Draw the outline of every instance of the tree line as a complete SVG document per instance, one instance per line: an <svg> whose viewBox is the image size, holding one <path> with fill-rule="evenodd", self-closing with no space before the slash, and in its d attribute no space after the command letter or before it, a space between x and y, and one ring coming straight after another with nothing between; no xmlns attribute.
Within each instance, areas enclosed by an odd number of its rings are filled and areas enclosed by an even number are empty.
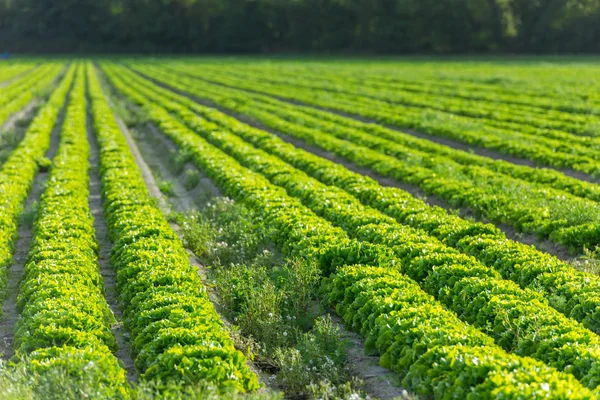
<svg viewBox="0 0 600 400"><path fill-rule="evenodd" d="M134 52L139 53L162 52L203 53L326 52L358 52L395 54L418 53L572 53L600 51L600 0L0 0L0 50L39 52Z"/></svg>

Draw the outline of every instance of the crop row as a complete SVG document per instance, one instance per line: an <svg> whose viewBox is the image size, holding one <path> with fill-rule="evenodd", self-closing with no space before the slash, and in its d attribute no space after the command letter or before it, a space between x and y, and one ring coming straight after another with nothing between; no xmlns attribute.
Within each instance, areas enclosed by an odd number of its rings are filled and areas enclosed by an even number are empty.
<svg viewBox="0 0 600 400"><path fill-rule="evenodd" d="M272 71L268 68L256 69L223 68L222 66L208 66L204 65L202 71L224 72L235 76L250 77L254 80L295 87L322 90L347 95L358 96L374 100L378 106L397 105L420 108L424 111L439 111L472 118L486 126L512 129L537 136L542 136L592 146L598 148L600 143L597 139L587 136L578 136L582 133L587 133L597 125L597 117L591 115L573 114L545 109L538 109L526 106L517 106L500 103L487 104L479 101L470 101L452 97L438 96L429 96L396 88L391 90L383 85L376 85L360 80L353 80L343 74L318 72L312 74L309 69L298 70L293 74L284 74ZM239 71L243 71L243 75L238 75Z"/></svg>
<svg viewBox="0 0 600 400"><path fill-rule="evenodd" d="M28 62L21 62L14 64L0 68L0 86L0 90L10 84L12 79L18 79L19 75L24 75L32 72L35 68L35 64Z"/></svg>
<svg viewBox="0 0 600 400"><path fill-rule="evenodd" d="M268 69L260 70L203 66L201 75L206 79L212 79L211 76L264 82L273 89L285 87L292 91L303 91L310 90L321 94L316 97L329 97L347 105L351 103L375 106L390 113L396 113L412 115L429 114L442 114L458 121L470 122L472 128L498 130L508 135L513 130L526 136L530 136L529 140L540 139L544 144L546 139L553 140L568 140L577 144L579 150L585 152L586 146L599 144L598 139L593 137L596 128L595 117L585 114L560 113L565 119L585 119L578 123L556 122L561 118L554 114L550 120L548 113L552 115L552 110L544 109L538 111L548 120L546 123L557 128L548 127L540 120L537 127L523 122L510 122L517 115L522 115L523 119L531 119L535 111L528 109L521 111L522 106L503 110L502 102L486 107L492 112L496 113L495 119L490 116L485 117L481 108L487 108L479 102L473 102L467 106L457 106L463 101L451 97L447 98L434 96L425 101L426 96L422 96L416 93L407 93L403 102L396 103L387 98L379 98L385 90L380 88L370 90L366 82L352 85L349 79L342 74L306 75L301 72L287 76L280 76L276 73L270 73ZM178 65L173 70L199 76L198 70L188 65ZM559 125L566 129L569 124L569 132L559 129ZM394 92L388 92L389 96L399 96ZM583 133L583 135L573 134L574 130ZM584 153L593 157L592 152ZM568 151L566 147L562 149Z"/></svg>
<svg viewBox="0 0 600 400"><path fill-rule="evenodd" d="M393 264L400 265L388 247L348 239L345 232L318 217L294 198L259 174L248 170L173 118L161 107L148 101L115 75L109 72L110 81L131 100L143 105L151 120L182 149L192 154L193 162L213 179L225 193L253 208L276 230L275 240L285 253L318 259L326 276L333 273L325 285L337 296L329 298L340 307L358 306L359 302L371 308L355 317L354 327L365 335L383 356L382 363L405 376L404 383L412 390L439 398L446 396L460 396L472 391L481 395L488 393L496 395L514 393L515 388L530 393L534 391L552 396L563 397L590 396L584 391L578 391L579 384L566 376L528 358L509 355L494 345L489 338L457 319L455 315L446 311L407 277L394 272ZM385 266L389 268L353 268L358 271L355 279L350 278L352 267L342 267L359 263ZM451 360L473 360L484 355L482 364L466 361L456 363ZM406 328L391 332L385 328L388 324L392 326L398 325ZM436 356L448 356L448 364L440 364ZM348 298L339 298L342 291Z"/></svg>
<svg viewBox="0 0 600 400"><path fill-rule="evenodd" d="M508 240L501 231L490 226L472 222L447 214L444 210L430 207L422 201L397 188L383 188L374 181L352 172L341 166L297 149L290 154L292 147L283 145L281 140L269 133L240 124L218 112L213 112L184 97L154 86L154 91L168 97L211 120L222 125L235 126L235 132L255 145L275 154L328 184L340 187L359 199L365 204L373 207L393 217L401 223L425 230L445 243L473 256L486 265L497 269L504 278L513 280L523 287L542 291L552 306L564 314L584 323L587 328L600 332L599 317L596 310L600 302L600 298L597 294L600 289L600 281L595 276L577 271L569 265L531 247ZM365 166L370 167L382 174L390 176L390 171L401 171L402 165L394 159L336 139L317 131L300 130L293 126L278 125L279 129ZM268 123L269 114L258 112L252 103L247 112L251 115L260 115L262 123ZM236 103L227 98L218 102L224 106L234 107ZM298 161L294 154L300 154L306 162ZM142 82L127 75L131 82ZM151 85L146 82L145 88L150 89ZM194 87L189 83L188 91ZM362 183L357 187L356 182Z"/></svg>
<svg viewBox="0 0 600 400"><path fill-rule="evenodd" d="M0 124L4 122L6 118L16 111L18 111L34 97L36 91L49 86L63 68L61 64L51 63L41 67L30 73L16 80L2 89L2 95L0 99Z"/></svg>
<svg viewBox="0 0 600 400"><path fill-rule="evenodd" d="M103 295L103 281L98 269L97 258L98 247L88 200L88 168L89 146L86 135L85 77L81 66L70 95L58 149L46 187L41 199L17 300L19 315L15 328L15 358L27 356L27 364L34 372L43 373L58 368L64 368L69 376L88 379L93 374L97 392L108 398L124 397L128 392L125 372L112 352L117 347L111 328L114 318Z"/></svg>
<svg viewBox="0 0 600 400"><path fill-rule="evenodd" d="M178 116L211 143L232 156L243 165L265 176L275 184L284 187L289 194L302 200L305 205L319 215L346 230L352 237L384 245L380 249L386 254L394 254L398 261L395 265L413 279L419 282L424 290L435 296L462 318L484 330L506 349L515 349L520 354L531 355L541 359L558 368L567 370L582 380L589 388L598 385L594 365L598 365L600 350L597 336L547 306L539 294L521 289L513 283L501 280L498 273L479 264L473 259L452 250L420 231L398 224L392 219L360 204L354 197L338 189L329 187L309 177L275 157L256 149L232 134L219 130L217 126L196 116L182 107L163 99L160 103L171 110L179 109ZM586 343L573 359L562 347L561 336L567 332L578 337L581 343ZM140 93L134 94L131 86L127 87L112 76L113 83L134 101L141 105L149 103ZM557 323L561 325L561 331L550 329L542 333L541 338L532 344L531 340L534 335L539 335L537 322L542 325L547 321L550 328ZM515 337L508 334L508 325L519 323L523 336ZM509 321L504 321L507 311L515 307ZM497 302L495 295L502 295L504 302ZM548 320L540 321L540 315L545 315ZM486 307L469 307L470 303ZM164 131L169 125L160 124Z"/></svg>
<svg viewBox="0 0 600 400"><path fill-rule="evenodd" d="M199 85L195 82L158 73L153 70L153 75L177 89L190 92L199 97L207 98L219 105L250 116L268 127L304 140L349 159L359 164L373 169L382 175L391 177L399 181L419 186L423 190L447 201L454 206L468 207L492 221L511 225L517 229L543 237L547 237L569 248L579 251L584 247L593 247L600 239L600 231L596 223L600 218L600 208L596 202L582 198L538 184L534 184L491 171L483 167L458 164L448 157L434 156L421 150L410 150L404 146L385 139L380 139L356 129L349 128L341 129L332 124L317 130L302 125L312 117L293 112L294 106L284 107L260 103L239 93L228 93L226 89L207 90L204 85ZM139 81L141 77L131 77Z"/></svg>
<svg viewBox="0 0 600 400"><path fill-rule="evenodd" d="M14 239L17 234L18 219L23 209L23 205L46 152L50 145L51 134L65 101L66 95L72 83L74 74L74 67L70 67L62 80L47 102L42 107L27 130L23 140L0 169L0 298L4 298L6 294L7 268L11 263Z"/></svg>
<svg viewBox="0 0 600 400"><path fill-rule="evenodd" d="M588 100L595 90L587 84L574 84L570 81L567 86L556 80L555 70L550 84L542 79L533 80L528 77L519 78L520 69L514 69L510 71L511 80L507 79L507 69L505 65L498 72L501 78L496 80L488 64L484 70L479 66L469 69L463 64L455 68L447 63L442 70L437 63L434 68L421 63L415 65L403 64L401 70L395 65L366 65L362 62L359 67L347 64L293 64L245 63L241 66L238 60L235 67L250 71L254 70L267 72L272 75L280 75L297 76L309 73L320 78L326 76L343 77L345 81L381 88L471 100L478 100L480 104L505 104L523 106L532 110L558 110L574 114L582 114L599 113ZM203 68L212 65L204 61L195 64L187 59L185 65ZM536 71L536 78L540 78L540 71ZM219 68L224 69L224 63L219 63Z"/></svg>
<svg viewBox="0 0 600 400"><path fill-rule="evenodd" d="M510 68L505 65L498 67L488 64L483 68L479 65L461 63L452 65L446 64L442 70L436 65L417 64L412 69L405 64L401 74L395 68L359 69L348 69L347 75L352 74L392 86L411 84L424 86L435 94L442 90L449 95L493 102L501 102L531 105L581 114L598 113L598 96L594 81L595 71L591 68L573 68L573 66L559 68L555 65L550 68L522 68L517 66Z"/></svg>
<svg viewBox="0 0 600 400"><path fill-rule="evenodd" d="M382 124L413 129L436 136L446 137L469 145L491 149L507 154L532 160L542 165L548 165L557 168L567 168L593 175L600 172L599 153L588 146L574 144L560 140L540 137L512 130L508 128L488 127L471 119L438 111L423 112L422 110L391 106L387 103L377 101L354 95L345 95L312 89L307 89L281 84L268 83L248 77L234 77L221 73L212 73L208 71L194 71L186 69L182 70L191 75L227 86L254 91L294 101L300 101L305 104L370 119Z"/></svg>
<svg viewBox="0 0 600 400"><path fill-rule="evenodd" d="M194 382L204 379L221 386L228 386L243 390L254 390L258 388L257 376L248 368L243 354L236 350L219 315L210 301L196 269L192 266L180 240L150 196L134 158L105 98L92 66L88 64L89 92L92 102L92 117L100 149L100 167L106 219L112 244L111 263L116 270L116 280L125 323L131 334L136 368L145 379L159 379L163 382L176 381Z"/></svg>
<svg viewBox="0 0 600 400"><path fill-rule="evenodd" d="M600 383L596 377L600 359L600 339L594 334L550 308L540 295L524 291L511 281L502 281L498 272L483 266L475 259L459 253L420 231L400 224L391 218L363 205L350 194L312 179L279 159L255 148L234 135L225 131L220 131L216 125L199 118L193 113L163 98L156 98L162 105L175 112L185 123L211 143L232 156L243 165L264 175L274 183L285 188L289 194L301 199L305 205L321 216L346 230L352 237L385 245L394 251L402 266L402 271L419 283L430 294L436 297L446 306L457 313L464 320L481 328L505 348L546 361L561 370L577 365L571 372L592 388ZM582 348L574 351L577 355L572 358L563 346L565 333L577 336ZM509 335L515 325L519 325L520 335L516 336ZM493 295L500 293L504 295L504 302L497 302ZM539 325L549 327L545 332L539 332ZM470 308L471 303L482 307ZM507 312L510 316L506 323ZM307 161L301 158L298 162Z"/></svg>
<svg viewBox="0 0 600 400"><path fill-rule="evenodd" d="M564 91L558 92L549 87L537 88L527 88L520 84L510 86L506 85L497 85L456 80L450 80L423 74L423 66L421 65L411 71L404 70L402 75L394 75L362 69L351 71L341 71L337 69L300 66L293 69L288 66L274 70L273 74L298 75L331 79L343 78L344 82L350 82L356 85L360 84L385 91L396 91L406 93L416 93L420 96L427 96L439 98L463 99L467 101L477 101L478 105L493 111L496 104L502 107L511 106L514 111L521 111L544 116L551 115L556 117L585 123L590 122L591 104L586 104L581 101L583 92L580 87L575 90L572 97L568 97ZM265 69L264 65L255 65L257 70ZM578 132L583 135L587 132Z"/></svg>
<svg viewBox="0 0 600 400"><path fill-rule="evenodd" d="M267 96L207 83L199 80L192 80L181 75L167 74L164 69L152 68L145 64L134 64L134 69L156 78L165 77L171 85L183 83L189 93L193 89L195 95L211 96L211 100L230 108L235 104L227 99L239 99L237 109L242 109L242 105L252 101L252 109L260 108L287 121L292 126L319 129L342 139L361 137L361 144L373 149L386 149L394 145L427 153L428 157L442 161L447 158L466 166L479 166L489 170L533 183L537 183L596 201L600 201L600 189L597 185L570 177L551 169L539 169L481 156L455 149L375 124L360 121L310 107L295 105ZM360 131L369 133L387 141L382 141L366 136L355 136Z"/></svg>

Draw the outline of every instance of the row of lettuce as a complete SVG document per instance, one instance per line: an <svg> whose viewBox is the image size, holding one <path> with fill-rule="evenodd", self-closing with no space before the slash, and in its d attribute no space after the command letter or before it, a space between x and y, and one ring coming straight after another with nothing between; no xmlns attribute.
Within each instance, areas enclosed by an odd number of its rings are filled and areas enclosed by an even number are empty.
<svg viewBox="0 0 600 400"><path fill-rule="evenodd" d="M312 71L310 67L296 68L292 71L279 68L271 68L267 66L262 68L245 68L244 73L252 73L254 77L265 79L270 83L283 84L296 87L322 90L335 93L355 95L374 101L373 105L402 106L420 109L424 111L437 111L472 118L486 126L518 130L529 134L548 137L553 139L568 140L581 144L600 145L599 141L590 136L590 130L596 127L598 117L588 114L574 114L527 105L513 105L500 102L490 103L483 101L472 101L439 94L432 96L402 89L397 86L381 84L329 71ZM203 66L203 69L223 70L222 66ZM235 73L239 68L224 69Z"/></svg>
<svg viewBox="0 0 600 400"><path fill-rule="evenodd" d="M8 65L4 65L0 67L0 88L5 87L10 84L12 80L16 79L20 76L32 71L36 66L36 62L25 61L21 61Z"/></svg>
<svg viewBox="0 0 600 400"><path fill-rule="evenodd" d="M127 393L127 384L124 370L113 353L117 345L111 329L114 317L104 297L102 280L97 263L98 245L96 241L93 220L88 203L89 189L88 161L90 149L86 134L86 115L85 78L83 66L79 66L60 132L60 140L44 192L41 197L34 227L33 235L19 289L17 308L19 315L15 328L15 359L26 358L28 367L35 373L43 374L58 369L66 370L68 375L81 378L83 374L93 376L97 392L106 398L125 397Z"/></svg>
<svg viewBox="0 0 600 400"><path fill-rule="evenodd" d="M112 244L110 261L116 272L119 300L126 326L130 331L136 370L144 380L160 382L165 387L171 383L187 385L207 381L221 388L232 388L239 391L253 391L259 388L257 376L250 370L242 353L236 350L227 330L209 299L197 272L191 265L181 242L149 194L135 161L106 101L92 66L79 64L70 67L47 103L43 106L27 131L23 141L0 170L2 238L3 296L6 291L6 274L12 262L12 245L17 234L18 219L29 191L50 146L52 132L67 101L64 121L60 128L60 140L36 215L33 233L17 298L18 319L14 331L15 362L24 364L29 371L37 375L64 373L66 378L92 385L87 392L102 398L130 398L135 396L122 363L115 355L117 344L111 328L116 321L105 299L103 281L98 265L98 245L89 204L89 160L91 153L88 137L88 108L98 142L104 211Z"/></svg>
<svg viewBox="0 0 600 400"><path fill-rule="evenodd" d="M497 269L505 279L513 280L524 288L539 290L549 299L551 305L564 314L584 323L591 330L599 332L597 308L600 304L600 299L597 295L600 285L597 277L576 270L568 264L526 245L508 240L502 231L492 226L470 221L448 214L445 210L430 206L398 188L381 186L374 180L353 172L340 165L287 144L275 135L242 123L222 113L199 104L194 101L131 75L121 68L107 65L107 69L127 77L128 81L158 101L171 100L175 103L163 102L165 106L173 104L171 111L181 112L183 106L207 119L231 130L255 146L277 156L299 168L325 183L343 189L357 198L364 204L391 216L399 222L425 231L430 235L466 254L471 255L487 266ZM328 143L325 135L314 135L309 140L313 143ZM357 154L366 160L371 154L355 150L344 154ZM335 153L338 141L334 141L324 149ZM377 156L371 160L370 165L376 165L381 158ZM392 163L388 168L393 169L397 166Z"/></svg>
<svg viewBox="0 0 600 400"><path fill-rule="evenodd" d="M50 145L52 131L58 119L74 76L74 68L70 67L56 89L41 108L26 131L23 139L7 160L0 168L0 291L2 300L6 297L7 271L12 261L13 246L18 230L18 220L23 210L23 206L40 165L44 163L44 156Z"/></svg>
<svg viewBox="0 0 600 400"><path fill-rule="evenodd" d="M305 127L325 130L339 138L347 140L356 139L360 144L373 149L381 149L394 143L412 151L420 151L439 161L447 157L462 165L484 167L489 170L533 183L538 183L582 197L597 201L600 200L600 188L595 184L577 179L551 169L539 169L481 156L469 152L458 150L376 124L364 122L307 106L294 105L270 96L255 93L237 88L230 88L187 77L181 74L169 74L169 83L186 83L188 90L194 90L196 94L212 95L216 93L221 93L231 99L243 104L251 102L254 107L260 107L288 121ZM132 68L143 73L150 73L152 77L162 77L169 71L159 65L154 66L147 63L132 63ZM361 131L376 136L373 141L367 140L368 136L356 136ZM211 100L220 98L211 96Z"/></svg>
<svg viewBox="0 0 600 400"><path fill-rule="evenodd" d="M270 83L280 83L342 94L358 95L363 99L371 100L378 104L396 107L400 106L409 110L418 109L425 111L439 111L460 117L464 116L481 123L485 127L492 127L522 130L523 133L555 139L572 139L580 143L598 142L594 139L596 123L594 113L597 109L597 103L590 101L582 112L567 112L537 105L537 98L526 104L513 104L511 100L507 102L497 99L493 101L479 99L475 100L466 99L439 92L432 95L420 92L413 87L409 90L390 82L378 82L367 74L360 77L325 69L314 69L309 66L295 66L291 71L287 68L254 65L243 69L258 76L262 73ZM203 68L232 72L240 71L236 65L224 68L220 65L202 65ZM414 76L412 85L418 86L421 77ZM559 102L564 101L560 96L555 94L551 99ZM461 87L463 83L458 81L454 87ZM500 89L495 92L501 95L504 90Z"/></svg>
<svg viewBox="0 0 600 400"><path fill-rule="evenodd" d="M255 129L227 116L127 76L117 66L104 67L112 83L132 101L145 108L151 119L179 146L194 155L194 160L226 193L255 209L277 229L278 245L289 255L302 255L319 261L324 273L324 295L349 325L365 336L367 348L382 354L382 364L404 376L404 384L412 391L437 398L472 395L484 398L499 397L592 398L599 381L600 343L595 334L550 308L549 304L595 330L595 308L589 278L547 257L542 266L529 262L522 268L518 262L540 260L541 254L503 239L494 227L466 222L426 206L400 190L383 188L374 181L289 145L272 134ZM259 388L256 375L250 371L242 354L236 349L179 240L149 194L135 160L107 102L94 69L90 63L85 69L72 67L29 128L22 143L0 171L0 183L14 195L5 199L2 218L8 228L1 238L7 242L4 267L10 263L10 250L24 199L50 141L51 132L73 81L59 148L40 206L18 301L20 314L15 335L17 358L26 357L37 372L64 367L73 375L92 374L106 397L129 397L131 393L122 367L114 355L117 346L110 328L114 320L103 296L103 285L97 263L97 245L88 200L90 146L86 138L86 76L94 130L98 138L104 211L112 244L111 263L116 270L117 288L126 326L131 334L136 368L144 379L193 382L205 380L247 392ZM496 260L494 251L505 255L504 264L486 268L484 259ZM464 255L448 245L468 246L478 257ZM44 132L35 131L37 120L45 114ZM474 239L484 233L487 247L484 251ZM513 262L507 256L521 250L520 259ZM20 173L27 179L11 182ZM501 276L518 281L525 289ZM504 254L501 244L509 246Z"/></svg>
<svg viewBox="0 0 600 400"><path fill-rule="evenodd" d="M401 145L388 140L376 139L355 129L344 127L309 114L290 105L284 106L269 105L259 99L222 88L215 90L193 81L163 74L151 69L152 74L173 87L211 101L228 110L251 118L262 125L342 157L360 166L368 168L383 176L418 186L427 193L446 200L450 206L466 207L496 222L511 225L520 230L551 238L575 251L580 251L585 247L592 247L597 241L599 233L595 221L600 210L596 201L577 196L548 186L562 186L558 184L532 183L476 166L460 165L448 157L436 157L420 151L412 151ZM589 197L596 198L597 186L562 176L567 189L585 188ZM126 71L122 72L147 85L147 81ZM364 146L365 142L376 144L376 150ZM165 90L166 95L175 95ZM529 172L538 171L529 167Z"/></svg>
<svg viewBox="0 0 600 400"><path fill-rule="evenodd" d="M492 125L497 122L512 122L524 128L528 126L535 127L542 133L555 138L554 134L562 136L564 132L552 132L556 130L571 133L575 139L590 139L594 134L591 128L596 126L596 118L590 113L594 106L590 103L580 112L573 110L562 110L560 106L564 102L564 98L556 93L550 94L544 91L535 96L527 96L527 101L522 101L525 94L518 86L508 87L499 85L495 87L475 85L465 82L446 82L438 80L428 80L418 76L408 77L387 78L383 75L371 75L367 73L362 76L335 72L329 69L301 66L293 73L297 76L323 80L329 86L334 83L338 88L350 89L360 94L395 103L399 103L416 107L436 109L466 116L481 118ZM272 75L286 74L291 75L287 68L277 68ZM431 100L439 100L439 104Z"/></svg>
<svg viewBox="0 0 600 400"><path fill-rule="evenodd" d="M396 105L351 93L343 93L298 86L283 82L269 82L269 75L249 73L243 70L231 69L224 71L220 69L200 68L177 66L169 67L174 71L191 75L230 87L245 89L293 101L298 101L304 104L371 120L381 124L416 130L430 135L451 139L472 146L486 148L510 155L531 160L538 164L563 169L570 169L588 174L597 174L600 169L600 161L597 150L590 145L529 133L527 127L516 130L512 123L506 123L501 126L489 126L479 120L436 110L427 110Z"/></svg>
<svg viewBox="0 0 600 400"><path fill-rule="evenodd" d="M404 135L409 145L395 139L400 133L394 132L386 136L385 128L362 123L309 108L293 105L263 96L217 86L168 73L161 69L136 66L137 70L158 79L179 90L210 101L233 112L245 115L265 126L326 150L387 177L418 187L427 194L445 200L450 206L467 208L493 222L511 225L518 230L551 239L574 251L580 251L585 247L592 248L600 238L597 222L600 218L600 208L597 203L599 192L598 186L546 170L541 170L487 159L437 145L431 146L431 142ZM383 137L377 137L368 130L384 129ZM126 72L139 81L142 77Z"/></svg>
<svg viewBox="0 0 600 400"><path fill-rule="evenodd" d="M64 67L64 63L52 62L43 65L11 82L6 86L0 90L0 126L2 126L10 117L18 112L38 96L38 93L49 89L53 81L57 79Z"/></svg>
<svg viewBox="0 0 600 400"><path fill-rule="evenodd" d="M364 206L356 199L340 189L323 184L279 159L255 148L227 130L194 114L179 104L157 95L124 77L114 67L103 66L111 83L131 101L144 108L150 119L170 138L193 157L194 162L212 178L225 193L255 209L276 229L278 244L284 252L318 259L325 276L324 291L348 324L366 336L368 347L382 353L382 364L404 376L403 384L415 392L437 398L475 394L485 397L512 396L518 393L531 397L544 395L564 397L588 395L555 383L547 385L537 375L550 373L548 367L523 355L531 355L578 378L586 387L595 388L599 383L596 378L600 352L596 335L550 308L540 294L501 279L498 273L451 249L419 230L398 224L394 219ZM577 338L579 345L568 350L563 347L566 337ZM516 323L523 335L515 336L508 328ZM501 347L512 350L515 354L507 354ZM231 125L236 132L241 125ZM442 303L453 312L444 311ZM561 379L573 380L561 374Z"/></svg>
<svg viewBox="0 0 600 400"><path fill-rule="evenodd" d="M257 376L250 370L242 353L236 350L223 323L210 300L196 269L192 266L179 238L169 225L166 218L154 204L128 145L102 92L97 76L90 63L88 72L93 121L100 148L100 172L103 190L105 215L112 244L110 261L116 272L117 288L126 326L131 334L136 369L145 378L150 380L195 382L206 379L220 386L229 386L243 391L255 390L259 387Z"/></svg>
<svg viewBox="0 0 600 400"><path fill-rule="evenodd" d="M369 63L292 63L249 62L241 63L237 61L235 66L251 71L266 72L274 76L282 75L301 76L336 78L343 77L344 81L380 89L401 91L443 97L477 100L478 104L493 105L517 105L543 114L546 110L556 110L576 114L598 114L598 95L594 85L589 83L594 79L595 71L588 71L592 74L583 74L578 69L576 77L566 75L576 69L538 68L531 68L529 73L522 74L526 70L505 65L480 64L434 63L389 63L385 64ZM217 63L222 70L225 63L221 60L212 63L207 60L200 60L196 65L203 68ZM194 60L187 59L185 64L190 65Z"/></svg>

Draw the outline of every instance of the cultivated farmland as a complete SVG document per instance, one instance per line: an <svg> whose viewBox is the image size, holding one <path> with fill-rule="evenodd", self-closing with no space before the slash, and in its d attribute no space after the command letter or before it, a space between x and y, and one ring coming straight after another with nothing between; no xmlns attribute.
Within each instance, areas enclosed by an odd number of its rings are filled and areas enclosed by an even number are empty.
<svg viewBox="0 0 600 400"><path fill-rule="evenodd" d="M594 399L600 395L600 103L599 69L590 61L443 61L193 58L111 58L87 60L17 59L0 64L0 292L2 300L0 398L113 399L193 398L318 399Z"/></svg>

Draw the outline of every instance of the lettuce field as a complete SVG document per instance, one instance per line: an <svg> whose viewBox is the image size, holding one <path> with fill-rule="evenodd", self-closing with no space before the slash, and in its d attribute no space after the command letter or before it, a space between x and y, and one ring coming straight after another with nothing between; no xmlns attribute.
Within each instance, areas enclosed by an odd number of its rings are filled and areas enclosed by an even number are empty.
<svg viewBox="0 0 600 400"><path fill-rule="evenodd" d="M600 68L591 59L496 61L492 60L290 59L167 57L163 58L15 59L0 63L0 349L0 397L8 399L393 399L592 399L600 397Z"/></svg>

